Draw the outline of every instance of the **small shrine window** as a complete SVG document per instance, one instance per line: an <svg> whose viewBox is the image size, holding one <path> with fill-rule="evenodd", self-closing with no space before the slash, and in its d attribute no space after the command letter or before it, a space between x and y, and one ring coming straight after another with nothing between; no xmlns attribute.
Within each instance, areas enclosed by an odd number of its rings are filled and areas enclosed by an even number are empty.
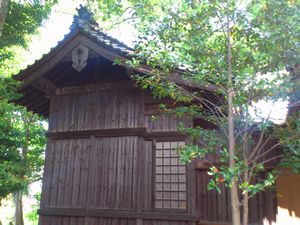
<svg viewBox="0 0 300 225"><path fill-rule="evenodd" d="M186 165L180 162L178 153L177 152L177 148L184 145L186 143L182 141L156 141L155 156L155 182L154 186L155 190L154 192L155 204L155 209L181 209L183 210L187 208L186 177Z"/></svg>

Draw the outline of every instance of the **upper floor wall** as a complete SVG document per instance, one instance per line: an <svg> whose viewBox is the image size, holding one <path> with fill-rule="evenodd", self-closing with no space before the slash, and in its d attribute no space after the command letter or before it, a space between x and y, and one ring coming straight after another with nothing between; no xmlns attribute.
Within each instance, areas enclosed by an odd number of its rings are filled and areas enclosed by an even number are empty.
<svg viewBox="0 0 300 225"><path fill-rule="evenodd" d="M53 97L51 101L49 124L49 131L52 132L73 131L84 130L108 129L117 128L135 128L144 126L143 117L143 103L142 92L135 90L124 90L120 91L116 90L111 90L109 91L84 93L58 96Z"/></svg>

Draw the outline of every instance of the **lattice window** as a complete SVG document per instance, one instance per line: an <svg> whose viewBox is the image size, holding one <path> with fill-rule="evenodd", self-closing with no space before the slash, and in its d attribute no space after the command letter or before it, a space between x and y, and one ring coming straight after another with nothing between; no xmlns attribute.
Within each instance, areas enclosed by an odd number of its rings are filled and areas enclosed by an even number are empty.
<svg viewBox="0 0 300 225"><path fill-rule="evenodd" d="M185 142L179 141L165 141L161 142L156 142L155 159L155 209L187 209L186 196L186 166L180 162L179 157L176 150L176 148L185 144Z"/></svg>

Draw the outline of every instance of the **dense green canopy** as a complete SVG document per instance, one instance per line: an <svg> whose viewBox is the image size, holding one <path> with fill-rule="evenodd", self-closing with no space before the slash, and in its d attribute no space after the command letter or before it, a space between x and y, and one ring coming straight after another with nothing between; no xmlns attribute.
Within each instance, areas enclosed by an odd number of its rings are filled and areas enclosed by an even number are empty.
<svg viewBox="0 0 300 225"><path fill-rule="evenodd" d="M224 165L217 169L213 164L210 173L213 177L207 188L219 190L220 178L231 189L232 215L234 225L240 224L240 203L243 202L244 214L243 224L248 224L248 210L247 206L248 198L260 191L273 184L275 179L274 173L270 173L265 167L287 155L293 154L290 148L285 148L290 154L280 153L275 149L286 146L286 143L276 141L270 147L270 141L276 138L278 126L274 125L270 116L262 117L255 103L262 100L274 102L288 100L288 94L292 86L290 74L285 68L290 68L300 61L300 6L299 1L278 0L257 0L247 1L221 0L217 1L207 0L202 1L192 0L147 0L143 1L130 0L114 2L110 1L96 1L103 19L109 20L113 23L119 23L123 21L129 21L135 26L139 33L136 49L135 56L128 64L134 68L147 65L150 71L148 76L139 76L135 77L142 87L151 89L157 97L170 97L181 104L174 111L177 115L184 116L200 117L217 125L218 130L205 130L200 127L187 129L181 126L182 131L189 135L198 145L189 145L181 150L183 159L187 161L197 157L207 162L206 154L218 154ZM169 80L169 73L179 75L190 84L189 88ZM216 85L215 98L207 98L202 87ZM268 173L265 180L255 183L251 182L262 172ZM295 160L285 161L289 166L293 166L299 157L289 158ZM237 189L241 189L243 195L239 197ZM298 147L292 151L300 152ZM295 128L291 133L299 132ZM290 139L295 142L295 135ZM183 69L179 74L177 68ZM288 134L287 126L284 135ZM275 156L270 153L274 152Z"/></svg>
<svg viewBox="0 0 300 225"><path fill-rule="evenodd" d="M8 2L8 6L0 42L0 169L0 200L15 191L24 189L33 181L40 178L43 161L43 154L45 141L44 138L44 130L41 119L26 110L11 103L13 99L20 95L15 92L18 84L11 78L12 74L17 72L20 68L20 57L18 54L22 48L26 48L31 36L36 33L37 29L50 12L51 7L56 1L16 1L12 0Z"/></svg>

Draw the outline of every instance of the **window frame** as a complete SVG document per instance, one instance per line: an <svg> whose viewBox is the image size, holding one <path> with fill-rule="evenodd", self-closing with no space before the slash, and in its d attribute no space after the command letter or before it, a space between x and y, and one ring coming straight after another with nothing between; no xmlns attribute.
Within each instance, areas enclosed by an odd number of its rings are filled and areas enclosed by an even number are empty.
<svg viewBox="0 0 300 225"><path fill-rule="evenodd" d="M157 208L156 205L156 166L157 168L156 159L156 146L157 142L183 142L187 143L187 141L186 137L180 136L163 136L161 137L156 137L153 141L152 166L152 175L153 173L152 180L152 210L158 212L170 212L187 213L189 208L188 193L188 167L189 166L185 165L185 179L186 177L185 186L185 200L186 206L184 209L180 208ZM180 201L179 198L178 201Z"/></svg>

